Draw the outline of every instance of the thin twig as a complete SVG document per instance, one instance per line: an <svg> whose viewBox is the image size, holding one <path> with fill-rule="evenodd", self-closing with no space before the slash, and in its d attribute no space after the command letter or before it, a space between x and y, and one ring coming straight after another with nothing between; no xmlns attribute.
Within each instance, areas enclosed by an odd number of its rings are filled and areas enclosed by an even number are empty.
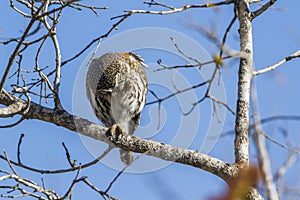
<svg viewBox="0 0 300 200"><path fill-rule="evenodd" d="M11 128L19 124L25 120L25 119L26 118L22 117L15 122L11 124L5 125L0 125L0 128Z"/></svg>
<svg viewBox="0 0 300 200"><path fill-rule="evenodd" d="M76 5L77 6L89 9L98 17L98 13L97 10L106 10L109 8L107 7L102 7L92 6L88 6L83 4L77 3L79 2L74 2L72 6Z"/></svg>
<svg viewBox="0 0 300 200"><path fill-rule="evenodd" d="M291 60L296 58L300 58L300 50L299 50L292 54L293 55L288 56L277 63L273 65L260 70L255 71L253 72L253 76L259 75L270 71L274 70L283 64Z"/></svg>
<svg viewBox="0 0 300 200"><path fill-rule="evenodd" d="M270 0L270 1L266 3L259 9L251 13L251 16L252 20L260 15L270 8L277 0Z"/></svg>
<svg viewBox="0 0 300 200"><path fill-rule="evenodd" d="M36 16L32 16L32 17L23 34L20 40L14 50L10 57L7 65L1 80L0 85L0 91L2 91L3 87L7 77L12 65L13 65L14 60L17 55L20 48L23 43L23 42L29 33L29 32L33 25L36 21ZM46 2L45 0L41 5L37 11L38 14L42 9Z"/></svg>
<svg viewBox="0 0 300 200"><path fill-rule="evenodd" d="M235 113L233 109L232 108L231 109L229 105L222 101L209 94L206 96L211 99L213 101L218 104L220 104L226 108L231 114L235 115Z"/></svg>
<svg viewBox="0 0 300 200"><path fill-rule="evenodd" d="M195 62L200 66L202 65L202 63L196 59L184 53L186 52L182 51L178 45L178 44L173 37L170 37L170 39L172 42L177 51L182 55L188 59L191 60Z"/></svg>
<svg viewBox="0 0 300 200"><path fill-rule="evenodd" d="M154 92L150 90L149 92L154 95L157 100L146 103L146 105L149 105L162 102L168 99L177 95L193 89L195 89L199 87L203 86L209 83L209 81L204 81L204 82L197 84L187 88L181 90L177 90L177 91L169 95L162 98L158 97Z"/></svg>
<svg viewBox="0 0 300 200"><path fill-rule="evenodd" d="M251 99L254 120L253 127L256 134L254 134L254 139L256 146L258 154L259 163L262 176L265 185L266 191L266 195L268 199L277 200L279 200L279 196L276 189L275 183L273 177L271 165L270 157L269 153L267 149L265 137L261 134L260 133L264 131L262 131L262 127L260 123L260 117L258 103L257 90L255 82L254 78L252 82Z"/></svg>
<svg viewBox="0 0 300 200"><path fill-rule="evenodd" d="M182 114L184 115L188 115L194 110L196 106L202 102L208 97L210 90L210 89L215 78L216 74L218 70L218 67L215 67L211 77L208 81L207 80L208 86L204 96L200 99L197 101L192 103L192 106L190 110L184 113L183 111Z"/></svg>
<svg viewBox="0 0 300 200"><path fill-rule="evenodd" d="M88 49L96 42L97 42L101 39L105 38L109 36L113 30L117 29L118 26L129 17L133 14L124 14L126 15L122 15L120 20L114 24L112 26L105 34L98 37L94 39L85 47L78 53L72 57L62 62L61 66L63 66L69 62L75 59L85 52ZM49 75L53 74L55 72L51 72ZM110 18L113 19L115 18Z"/></svg>
<svg viewBox="0 0 300 200"><path fill-rule="evenodd" d="M118 200L118 199L106 193L99 189L93 184L89 181L88 181L86 177L85 179L84 177L83 182L87 185L93 190L100 194L103 198L105 200L106 200L106 196L109 200Z"/></svg>
<svg viewBox="0 0 300 200"><path fill-rule="evenodd" d="M34 197L34 198L42 200L51 199L62 199L52 190L48 190L41 187L36 183L28 179L23 178L16 174L11 174L7 173L7 175L0 177L0 181L12 179L16 181L18 183L14 186L2 186L1 184L0 188L8 189L12 189L6 193L9 193L14 191L18 191L22 194L18 195L1 195L1 197L12 198L16 198L28 196ZM32 191L28 191L23 188L22 189L22 185L33 190ZM40 193L44 194L47 198L37 194L35 193Z"/></svg>
<svg viewBox="0 0 300 200"><path fill-rule="evenodd" d="M300 121L300 116L296 115L277 115L279 116L274 116L265 118L264 117L261 121L262 124L267 123L269 123L277 120L281 120L285 121L287 120Z"/></svg>
<svg viewBox="0 0 300 200"><path fill-rule="evenodd" d="M61 11L66 7L70 5L76 1L78 0L70 0L68 1L61 6L62 7L55 8L49 11L45 11L41 14L35 17L38 19L43 18L49 16L51 16L49 15L58 11Z"/></svg>
<svg viewBox="0 0 300 200"><path fill-rule="evenodd" d="M67 147L66 146L64 142L62 142L62 145L66 153L66 155L68 162L73 169L76 165L76 160L75 160L72 162L70 154Z"/></svg>
<svg viewBox="0 0 300 200"><path fill-rule="evenodd" d="M117 174L114 178L110 183L106 190L103 192L107 194L113 185L117 180L120 176L121 175L125 172L125 170L131 165L125 165L127 166L123 167L123 169L119 172ZM142 154L137 156L133 161L134 162L146 154L148 153L146 152Z"/></svg>
<svg viewBox="0 0 300 200"><path fill-rule="evenodd" d="M56 26L58 22L58 20L61 15L61 10L59 10L58 16L53 19L53 23L52 28L48 22L48 18L46 17L49 15L45 15L42 17L42 21L49 32L53 33L51 34L50 35L55 51L55 64L56 62L55 71L55 76L53 84L53 90L54 98L55 108L61 110L63 109L60 101L59 94L59 89L61 73L61 54L60 47L56 34ZM72 0L61 7L64 7L70 4L76 0ZM47 13L46 10L45 13Z"/></svg>
<svg viewBox="0 0 300 200"><path fill-rule="evenodd" d="M274 179L279 181L280 183L280 180L284 175L297 159L294 152L288 152L288 155L286 160L283 165L279 168L275 174ZM286 130L282 129L281 133L282 132L285 139L286 139L287 145L289 148L293 148L293 145L291 140L290 139Z"/></svg>
<svg viewBox="0 0 300 200"><path fill-rule="evenodd" d="M236 13L235 13L233 18L231 20L223 36L221 46L220 44L220 48L219 57L221 58L223 54L225 45L227 38L228 35L232 27L237 19L237 17ZM223 58L222 60L224 60Z"/></svg>
<svg viewBox="0 0 300 200"><path fill-rule="evenodd" d="M293 148L289 148L289 147L274 139L261 130L256 130L258 133L259 134L263 135L264 137L273 143L276 144L282 148L287 150L287 151L295 153L300 154L300 150ZM250 127L254 129L255 128L251 125Z"/></svg>
<svg viewBox="0 0 300 200"><path fill-rule="evenodd" d="M21 160L21 146L23 139L25 135L22 133L20 136L18 143L17 150L17 159L18 163L22 164L20 163L22 163Z"/></svg>
<svg viewBox="0 0 300 200"><path fill-rule="evenodd" d="M14 174L14 175L19 176L18 174L13 167L11 162L5 150L2 152L4 153L4 157L9 166L11 170Z"/></svg>
<svg viewBox="0 0 300 200"><path fill-rule="evenodd" d="M85 177L78 178L81 170L81 168L79 167L75 176L72 182L67 191L63 197L60 199L65 199L71 196L73 188L74 188L75 184L79 182L84 180Z"/></svg>
<svg viewBox="0 0 300 200"><path fill-rule="evenodd" d="M173 10L176 9L172 6L163 4L158 2L154 0L151 0L151 2L148 2L146 1L142 3L149 5L149 7L154 6L158 6L166 8Z"/></svg>
<svg viewBox="0 0 300 200"><path fill-rule="evenodd" d="M16 7L15 8L14 1L15 0L10 0L10 7L18 13L22 15L23 17L27 18L31 18L32 16L27 14L27 13L24 12L20 10Z"/></svg>
<svg viewBox="0 0 300 200"><path fill-rule="evenodd" d="M219 6L224 5L226 5L234 3L234 0L227 0L225 1L218 2L214 3L200 4L186 4L182 6L179 8L169 7L169 10L163 11L158 11L140 10L127 10L123 11L132 14L146 14L161 15L165 15L172 14L185 11L189 9L196 8L210 8ZM165 7L167 6L162 6Z"/></svg>
<svg viewBox="0 0 300 200"><path fill-rule="evenodd" d="M102 154L95 159L90 162L83 164L79 166L75 166L71 168L62 169L52 170L44 170L31 167L26 165L21 162L17 162L10 160L10 163L14 165L31 171L43 174L56 174L70 172L78 170L80 168L82 169L87 168L97 163L105 157L113 148L114 147L109 146ZM5 156L1 155L0 154L0 159L6 160ZM21 160L21 158L18 159Z"/></svg>

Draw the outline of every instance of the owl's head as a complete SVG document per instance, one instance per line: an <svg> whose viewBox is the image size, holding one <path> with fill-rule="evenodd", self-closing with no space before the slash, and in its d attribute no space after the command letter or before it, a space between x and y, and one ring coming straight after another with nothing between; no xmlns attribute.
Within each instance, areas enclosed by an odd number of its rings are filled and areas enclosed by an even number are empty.
<svg viewBox="0 0 300 200"><path fill-rule="evenodd" d="M119 53L126 59L129 60L130 63L137 62L139 62L141 65L142 66L146 68L148 68L148 67L144 62L144 61L141 56L138 55L132 52L121 52L123 53Z"/></svg>

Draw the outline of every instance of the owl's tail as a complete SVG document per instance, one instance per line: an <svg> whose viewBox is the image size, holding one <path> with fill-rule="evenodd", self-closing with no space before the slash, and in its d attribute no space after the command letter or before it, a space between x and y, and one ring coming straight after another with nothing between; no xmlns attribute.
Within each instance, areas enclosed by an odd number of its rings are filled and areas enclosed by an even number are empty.
<svg viewBox="0 0 300 200"><path fill-rule="evenodd" d="M133 156L133 152L128 151L126 150L120 149L120 156L121 160L124 164L128 166L132 164L133 162L134 157Z"/></svg>

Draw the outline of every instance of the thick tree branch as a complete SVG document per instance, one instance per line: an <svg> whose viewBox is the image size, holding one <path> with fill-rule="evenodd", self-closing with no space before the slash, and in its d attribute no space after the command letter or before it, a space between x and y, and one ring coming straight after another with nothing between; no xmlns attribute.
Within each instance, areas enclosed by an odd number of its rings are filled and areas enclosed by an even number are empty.
<svg viewBox="0 0 300 200"><path fill-rule="evenodd" d="M248 166L249 162L249 137L248 133L249 127L249 107L250 93L250 89L252 74L253 57L252 36L252 25L250 16L249 5L247 0L239 0L237 5L238 18L239 22L240 46L240 50L244 55L240 59L239 69L238 76L238 95L236 111L236 117L235 130L236 134L235 139L235 155L236 163L243 165Z"/></svg>
<svg viewBox="0 0 300 200"><path fill-rule="evenodd" d="M21 104L17 102L16 102L11 104L5 108L0 108L0 118L5 118L12 117L17 114L21 113L23 109L21 109L23 108L19 106L24 104Z"/></svg>
<svg viewBox="0 0 300 200"><path fill-rule="evenodd" d="M117 147L138 153L142 153L159 158L164 160L177 162L199 168L212 173L220 177L228 182L237 175L237 168L233 165L231 165L218 159L199 152L195 150L189 150L180 148L159 142L150 140L141 139L134 136L129 136L122 132L118 127L114 126L110 129L91 122L85 119L70 114L64 110L50 109L35 103L31 101L30 107L27 113L23 115L24 118L29 119L36 119L60 126L92 138L109 144L113 144ZM0 97L0 104L8 105L13 102L5 95L1 92ZM14 97L19 103L23 107L27 105L26 102L21 99Z"/></svg>
<svg viewBox="0 0 300 200"><path fill-rule="evenodd" d="M20 102L15 99L18 99L14 96L11 96L10 94L3 90L2 89L1 96L5 96L10 102L11 103L6 105L8 106L4 108L0 108L0 118L5 118L12 117L17 114L23 114L28 111L30 104L30 102L28 101L26 104L26 106L24 106L24 102ZM28 99L29 101L30 100L29 96L27 95Z"/></svg>

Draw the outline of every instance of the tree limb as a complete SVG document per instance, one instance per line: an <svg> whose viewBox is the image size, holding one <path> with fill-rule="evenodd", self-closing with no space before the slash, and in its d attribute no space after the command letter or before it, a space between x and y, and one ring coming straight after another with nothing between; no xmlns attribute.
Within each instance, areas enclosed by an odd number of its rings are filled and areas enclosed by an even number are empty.
<svg viewBox="0 0 300 200"><path fill-rule="evenodd" d="M260 133L262 129L261 123L260 122L261 120L259 112L257 95L257 91L255 83L255 80L252 81L251 100L254 120L253 127L255 131L254 138L258 154L258 158L261 172L265 186L266 190L266 195L268 199L274 200L278 200L280 199L277 191L275 183L273 177L271 165L270 157L269 153L267 149L265 137L261 134Z"/></svg>
<svg viewBox="0 0 300 200"><path fill-rule="evenodd" d="M251 20L257 17L263 13L271 7L277 0L270 0L270 1L264 4L261 8L256 11L251 13Z"/></svg>
<svg viewBox="0 0 300 200"><path fill-rule="evenodd" d="M1 80L0 85L0 90L1 92L3 87L5 83L5 82L14 60L17 55L20 48L23 43L23 42L29 33L29 32L33 25L36 21L36 16L32 16L32 17L20 40L14 50L10 57L7 65ZM43 7L46 1L42 3L42 4L39 8L37 12L37 15Z"/></svg>
<svg viewBox="0 0 300 200"><path fill-rule="evenodd" d="M237 10L239 23L240 45L240 51L245 54L240 59L239 69L238 76L238 95L236 109L236 113L235 132L236 132L234 149L235 147L235 159L237 164L248 166L249 164L249 138L248 134L249 126L249 121L250 89L252 74L253 58L252 35L252 24L250 18L249 4L247 0L239 0L237 4Z"/></svg>
<svg viewBox="0 0 300 200"><path fill-rule="evenodd" d="M258 75L274 70L285 63L291 60L296 58L300 58L300 50L297 51L291 55L286 57L277 63L273 65L267 67L263 69L254 71L253 74L254 76Z"/></svg>
<svg viewBox="0 0 300 200"><path fill-rule="evenodd" d="M27 113L23 115L24 118L29 119L36 119L60 126L94 139L110 144L123 149L156 157L164 160L171 161L188 165L199 168L212 173L220 177L228 182L235 177L237 171L235 166L215 158L194 150L189 150L158 142L157 141L141 139L137 137L128 135L116 126L114 126L110 129L91 122L87 120L71 114L64 110L51 109L32 102L30 102L30 107ZM3 94L3 91L0 95L0 104L7 105L11 104L12 102L8 96ZM15 98L21 107L28 105L25 101L11 95L11 96Z"/></svg>
<svg viewBox="0 0 300 200"><path fill-rule="evenodd" d="M222 1L214 3L198 4L187 4L180 7L180 8L169 7L168 6L169 10L163 11L159 11L141 10L125 10L125 12L132 14L148 14L161 15L165 15L172 14L185 11L192 8L209 8L218 6L231 4L234 3L234 0L224 0L226 1ZM162 7L167 7L165 6L164 6ZM160 6L162 6L161 4Z"/></svg>

